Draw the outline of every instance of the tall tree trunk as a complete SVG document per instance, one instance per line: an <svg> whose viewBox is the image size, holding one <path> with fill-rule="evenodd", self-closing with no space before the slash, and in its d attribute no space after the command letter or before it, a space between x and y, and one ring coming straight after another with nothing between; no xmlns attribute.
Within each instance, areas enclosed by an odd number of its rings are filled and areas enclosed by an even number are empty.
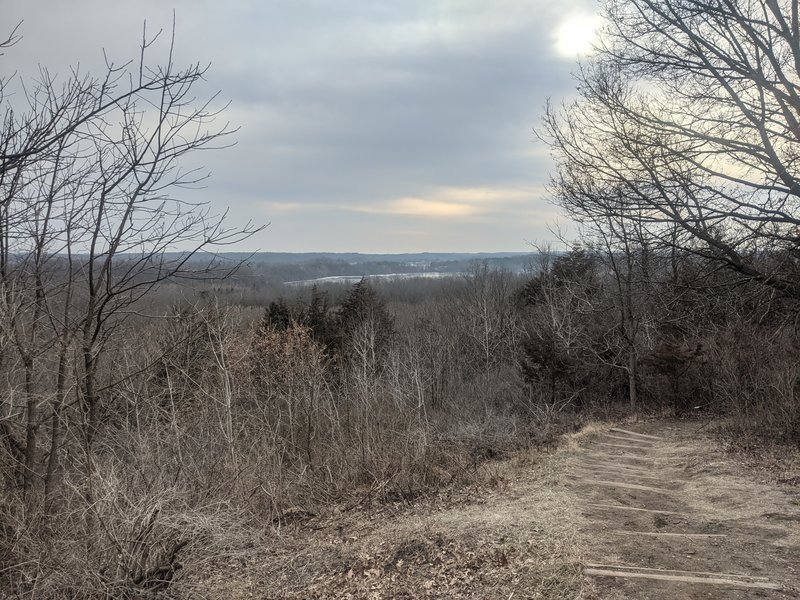
<svg viewBox="0 0 800 600"><path fill-rule="evenodd" d="M34 361L27 353L23 358L25 373L26 419L25 454L23 477L23 489L26 495L30 492L36 472L37 442L38 426L38 417L37 402L34 391L33 377Z"/></svg>
<svg viewBox="0 0 800 600"><path fill-rule="evenodd" d="M634 346L629 347L627 374L628 372L628 382L629 394L630 410L633 414L637 410L638 404L637 379L638 363Z"/></svg>
<svg viewBox="0 0 800 600"><path fill-rule="evenodd" d="M66 346L62 346L59 355L56 395L53 404L51 418L51 433L50 446L45 477L45 496L48 513L52 508L53 495L55 491L57 474L59 462L59 454L63 430L61 414L66 394L67 350Z"/></svg>

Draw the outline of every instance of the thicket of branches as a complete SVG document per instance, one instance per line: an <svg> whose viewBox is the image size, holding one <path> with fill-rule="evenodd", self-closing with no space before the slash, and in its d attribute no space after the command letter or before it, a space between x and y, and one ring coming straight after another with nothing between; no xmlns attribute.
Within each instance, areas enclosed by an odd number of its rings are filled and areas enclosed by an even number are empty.
<svg viewBox="0 0 800 600"><path fill-rule="evenodd" d="M608 219L634 227L638 236L652 245L689 251L792 297L797 297L798 198L800 190L797 180L800 45L796 2L789 0L731 1L723 0L611 0L605 4L606 18L596 54L584 64L578 75L579 99L563 107L549 106L544 135L555 151L557 166L553 184L559 201L576 217L598 223L610 236L616 236Z"/></svg>

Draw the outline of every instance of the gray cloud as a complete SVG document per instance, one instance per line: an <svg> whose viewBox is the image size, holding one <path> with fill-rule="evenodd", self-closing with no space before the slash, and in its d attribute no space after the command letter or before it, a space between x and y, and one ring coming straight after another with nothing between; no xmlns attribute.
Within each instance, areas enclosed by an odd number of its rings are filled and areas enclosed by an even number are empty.
<svg viewBox="0 0 800 600"><path fill-rule="evenodd" d="M573 62L556 54L552 36L564 14L574 11L590 12L592 5L580 0L555 7L543 0L368 2L318 0L202 2L183 0L176 2L178 61L212 62L208 92L220 87L232 103L226 117L241 127L235 148L201 158L214 174L207 188L193 193L222 208L229 204L234 223L250 218L273 223L253 244L265 250L343 250L378 251L525 249L526 240L546 237L545 223L557 213L545 200L548 159L532 135L546 97L569 94ZM88 70L102 67L100 47L120 60L134 56L144 18L151 28L170 25L172 9L156 1L124 3L84 0L67 3L51 1L5 6L5 22L23 20L24 41L1 58L3 71L31 72L37 62L58 70L80 61Z"/></svg>

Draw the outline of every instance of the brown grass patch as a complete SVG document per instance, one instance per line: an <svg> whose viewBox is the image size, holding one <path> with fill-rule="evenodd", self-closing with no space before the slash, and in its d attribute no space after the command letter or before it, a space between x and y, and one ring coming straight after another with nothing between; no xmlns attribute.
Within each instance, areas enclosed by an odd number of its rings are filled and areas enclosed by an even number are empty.
<svg viewBox="0 0 800 600"><path fill-rule="evenodd" d="M445 490L412 503L386 504L368 509L362 506L351 510L333 509L326 514L267 533L260 544L240 549L215 565L207 564L202 571L188 569L179 585L197 592L203 589L207 598L510 598L558 599L579 597L583 588L582 548L575 500L563 484L565 465L573 444L567 443L551 453L529 451L518 453L507 459L487 462L483 467L483 484Z"/></svg>

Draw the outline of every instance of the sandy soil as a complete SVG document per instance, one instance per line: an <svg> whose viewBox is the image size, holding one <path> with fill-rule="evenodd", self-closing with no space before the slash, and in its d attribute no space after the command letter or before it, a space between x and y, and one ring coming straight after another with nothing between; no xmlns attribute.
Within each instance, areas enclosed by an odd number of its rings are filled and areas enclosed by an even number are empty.
<svg viewBox="0 0 800 600"><path fill-rule="evenodd" d="M483 484L446 490L425 499L372 506L345 504L318 515L302 514L279 530L269 523L246 540L232 532L230 552L184 572L179 585L196 598L362 598L587 599L800 598L800 489L781 483L774 470L759 470L723 450L713 438L697 431L699 424L661 421L621 426L625 431L595 425L567 438L556 451L522 453L509 459L485 463L478 478Z"/></svg>

